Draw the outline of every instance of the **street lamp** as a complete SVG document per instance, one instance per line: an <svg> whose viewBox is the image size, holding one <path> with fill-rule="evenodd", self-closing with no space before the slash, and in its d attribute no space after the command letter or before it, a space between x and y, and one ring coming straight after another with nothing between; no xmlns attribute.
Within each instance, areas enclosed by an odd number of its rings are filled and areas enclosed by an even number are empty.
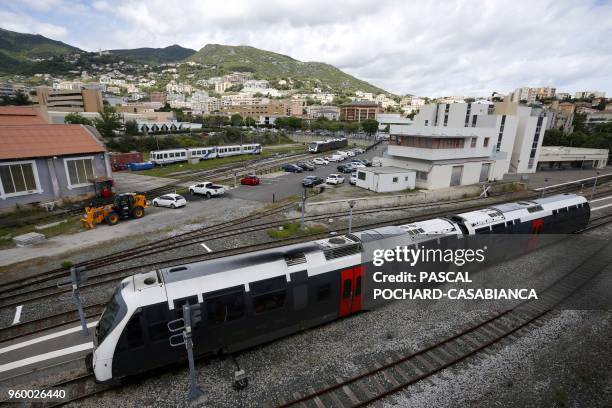
<svg viewBox="0 0 612 408"><path fill-rule="evenodd" d="M541 197L544 197L545 191L547 187L547 183L549 182L549 178L545 178L544 183L545 181L545 185L542 190Z"/></svg>
<svg viewBox="0 0 612 408"><path fill-rule="evenodd" d="M352 228L352 213L353 209L356 204L356 201L354 200L349 200L348 203L350 208L349 211L349 220L348 233L351 234Z"/></svg>

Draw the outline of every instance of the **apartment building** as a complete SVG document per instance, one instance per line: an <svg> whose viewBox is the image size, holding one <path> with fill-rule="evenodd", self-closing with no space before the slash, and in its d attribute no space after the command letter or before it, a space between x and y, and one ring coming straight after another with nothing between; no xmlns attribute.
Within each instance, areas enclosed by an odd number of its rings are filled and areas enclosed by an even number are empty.
<svg viewBox="0 0 612 408"><path fill-rule="evenodd" d="M356 102L347 103L340 106L340 118L342 121L359 122L370 119L375 120L378 114L384 112L384 109L376 103L367 101L354 101Z"/></svg>
<svg viewBox="0 0 612 408"><path fill-rule="evenodd" d="M339 120L340 116L340 108L333 106L325 106L313 105L306 107L307 113L307 118L312 119L325 118L329 120Z"/></svg>
<svg viewBox="0 0 612 408"><path fill-rule="evenodd" d="M509 101L498 103L465 103L425 105L415 117L413 125L390 125L390 145L381 160L384 166L393 166L416 171L416 184L417 188L434 189L499 180L508 172L535 172L538 154L542 144L546 118L541 111L519 105Z"/></svg>
<svg viewBox="0 0 612 408"><path fill-rule="evenodd" d="M258 121L261 116L286 116L286 105L280 101L272 100L267 104L245 105L239 105L221 106L220 111L229 115L238 114L244 118L248 116Z"/></svg>
<svg viewBox="0 0 612 408"><path fill-rule="evenodd" d="M573 123L574 115L576 112L576 107L573 103L567 102L559 102L558 100L554 100L549 107L548 119L547 124L547 129L551 129L553 128L562 130L565 134L569 134L573 132Z"/></svg>
<svg viewBox="0 0 612 408"><path fill-rule="evenodd" d="M72 112L97 112L101 111L103 106L101 92L98 90L90 89L68 90L56 90L44 86L36 88L36 100L39 106L45 107L49 111Z"/></svg>
<svg viewBox="0 0 612 408"><path fill-rule="evenodd" d="M580 92L575 92L574 98L577 99L581 99L600 98L605 98L606 92L600 91L578 91Z"/></svg>

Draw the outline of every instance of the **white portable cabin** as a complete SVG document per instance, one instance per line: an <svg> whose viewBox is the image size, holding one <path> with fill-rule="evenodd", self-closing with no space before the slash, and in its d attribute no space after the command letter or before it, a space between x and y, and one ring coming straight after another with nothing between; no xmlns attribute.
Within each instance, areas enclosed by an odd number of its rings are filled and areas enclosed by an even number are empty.
<svg viewBox="0 0 612 408"><path fill-rule="evenodd" d="M356 185L371 191L379 192L388 192L401 191L415 188L416 182L416 171L389 166L383 167L359 168L357 170Z"/></svg>

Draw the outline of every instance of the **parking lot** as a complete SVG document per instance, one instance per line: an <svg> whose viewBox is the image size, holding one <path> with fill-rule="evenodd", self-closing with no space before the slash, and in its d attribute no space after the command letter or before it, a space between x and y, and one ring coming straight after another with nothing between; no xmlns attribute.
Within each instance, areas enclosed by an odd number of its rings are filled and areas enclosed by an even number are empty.
<svg viewBox="0 0 612 408"><path fill-rule="evenodd" d="M343 162L331 162L326 165L317 166L315 170L311 171L305 171L301 173L275 173L264 176L260 185L256 186L240 186L234 189L229 190L227 195L241 199L262 202L267 202L278 201L293 196L302 196L303 188L301 183L304 177L313 175L325 179L330 173L338 173L337 168L338 165L350 162L351 157ZM379 145L377 149L373 149L365 153L357 155L353 158L365 158L371 161L373 157L382 155L381 147ZM345 184L348 184L349 174L345 174Z"/></svg>

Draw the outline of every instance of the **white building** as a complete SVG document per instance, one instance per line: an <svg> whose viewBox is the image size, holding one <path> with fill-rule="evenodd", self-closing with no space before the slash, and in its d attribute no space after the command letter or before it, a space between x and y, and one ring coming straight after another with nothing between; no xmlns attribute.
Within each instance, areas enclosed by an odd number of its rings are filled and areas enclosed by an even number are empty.
<svg viewBox="0 0 612 408"><path fill-rule="evenodd" d="M402 125L400 124L409 125L414 122L410 119L405 117L398 113L379 113L376 120L377 120L379 124L379 130L384 130L389 125Z"/></svg>
<svg viewBox="0 0 612 408"><path fill-rule="evenodd" d="M606 92L598 91L578 91L580 92L576 92L574 98L577 99L581 99L600 98L605 98Z"/></svg>
<svg viewBox="0 0 612 408"><path fill-rule="evenodd" d="M312 119L325 118L329 120L339 120L340 114L340 108L333 106L328 106L312 105L310 106L306 106L307 118Z"/></svg>
<svg viewBox="0 0 612 408"><path fill-rule="evenodd" d="M535 103L538 93L538 89L536 88L522 87L517 89L509 95L511 99L511 102L515 102L518 103L525 100L527 104Z"/></svg>
<svg viewBox="0 0 612 408"><path fill-rule="evenodd" d="M402 168L390 166L381 167L359 168L357 174L356 186L377 192L391 192L409 190L414 189L416 185L416 172Z"/></svg>
<svg viewBox="0 0 612 408"><path fill-rule="evenodd" d="M424 106L414 120L413 125L391 125L389 146L382 159L383 165L399 167L416 171L416 186L420 188L431 189L473 184L502 179L505 174L511 172L535 172L537 159L543 138L546 118L540 111L508 102L493 104L487 103L433 104Z"/></svg>
<svg viewBox="0 0 612 408"><path fill-rule="evenodd" d="M418 111L421 107L425 105L425 99L417 97L408 96L401 99L400 104L400 109L407 113L411 113L415 111Z"/></svg>

